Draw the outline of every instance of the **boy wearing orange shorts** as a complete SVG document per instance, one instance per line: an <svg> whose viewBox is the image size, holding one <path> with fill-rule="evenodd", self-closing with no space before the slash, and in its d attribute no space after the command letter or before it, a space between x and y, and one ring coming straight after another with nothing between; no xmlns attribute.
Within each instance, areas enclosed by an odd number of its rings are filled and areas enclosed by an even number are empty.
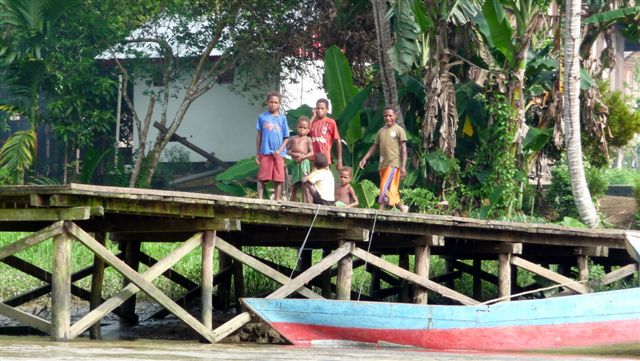
<svg viewBox="0 0 640 361"><path fill-rule="evenodd" d="M285 139L289 137L289 130L286 119L286 116L280 113L280 105L281 95L276 92L271 92L267 94L267 110L258 116L256 128L257 129L256 146L256 161L259 166L257 178L257 186L258 198L262 199L263 197L265 183L269 181L274 182L275 194L275 200L280 200L282 195L282 184L285 178L284 155L286 154L284 150L279 151Z"/></svg>
<svg viewBox="0 0 640 361"><path fill-rule="evenodd" d="M375 141L363 158L359 163L359 167L363 170L369 157L380 147L380 158L379 171L381 180L380 182L379 209L383 210L387 207L397 207L403 213L408 211L408 207L402 204L399 192L400 177L406 177L407 148L406 150L406 134L403 128L396 124L397 115L395 107L391 106L384 107L383 115L385 122L385 126L378 131Z"/></svg>

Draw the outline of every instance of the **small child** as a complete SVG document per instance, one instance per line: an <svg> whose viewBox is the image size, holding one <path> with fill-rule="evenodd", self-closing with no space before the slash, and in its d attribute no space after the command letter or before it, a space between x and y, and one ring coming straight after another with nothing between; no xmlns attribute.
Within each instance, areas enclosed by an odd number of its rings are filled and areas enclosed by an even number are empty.
<svg viewBox="0 0 640 361"><path fill-rule="evenodd" d="M305 115L298 118L297 129L297 135L287 138L278 152L279 154L286 147L287 151L286 154L292 157L296 161L292 165L290 170L291 174L291 183L292 185L290 201L297 201L297 190L301 188L303 179L311 172L311 164L309 160L314 155L312 141L308 135L309 131L309 119ZM302 201L305 201L304 192L302 192Z"/></svg>
<svg viewBox="0 0 640 361"><path fill-rule="evenodd" d="M359 202L354 190L350 184L352 177L352 167L344 167L339 170L340 184L339 186L336 186L335 193L336 206L344 207L353 208L358 206Z"/></svg>
<svg viewBox="0 0 640 361"><path fill-rule="evenodd" d="M335 182L332 174L329 168L327 157L324 153L315 153L314 165L315 169L308 175L304 177L302 185L305 199L305 202L324 205L335 205L335 199L334 193L335 189Z"/></svg>
<svg viewBox="0 0 640 361"><path fill-rule="evenodd" d="M280 111L281 94L275 92L269 92L267 95L267 110L259 115L256 125L257 132L256 143L256 162L259 167L257 178L257 186L258 198L263 199L265 184L269 181L273 182L275 190L275 200L280 200L282 192L282 186L285 176L284 159L282 158L284 154L281 147L284 142L289 136L289 131L286 118Z"/></svg>

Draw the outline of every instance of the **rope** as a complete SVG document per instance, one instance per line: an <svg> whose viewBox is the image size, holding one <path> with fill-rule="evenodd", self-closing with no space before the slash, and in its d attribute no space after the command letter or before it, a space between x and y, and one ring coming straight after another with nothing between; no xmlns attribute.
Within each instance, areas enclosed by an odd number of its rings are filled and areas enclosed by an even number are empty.
<svg viewBox="0 0 640 361"><path fill-rule="evenodd" d="M375 229L378 213L379 212L375 211L374 220L371 231L370 232L370 236L367 248L367 253L369 253L371 247L373 235L374 235ZM357 301L359 301L361 296L364 282L364 278L363 276L360 283L358 296ZM365 259L364 267L365 271L368 263Z"/></svg>
<svg viewBox="0 0 640 361"><path fill-rule="evenodd" d="M318 205L314 216L312 221L305 238L297 254L295 265L297 265L292 268L292 271L290 275L289 280L291 280L294 274L296 268L301 257L302 252L305 246L311 231L313 227L320 209L320 206Z"/></svg>

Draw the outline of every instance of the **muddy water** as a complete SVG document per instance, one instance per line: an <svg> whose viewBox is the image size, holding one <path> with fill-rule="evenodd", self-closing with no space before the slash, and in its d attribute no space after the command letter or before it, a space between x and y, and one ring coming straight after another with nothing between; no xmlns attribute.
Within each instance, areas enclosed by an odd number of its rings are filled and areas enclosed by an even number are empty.
<svg viewBox="0 0 640 361"><path fill-rule="evenodd" d="M487 360L506 361L524 360L528 361L611 360L632 360L624 357L595 357L564 355L536 355L532 354L452 353L435 352L412 349L385 347L373 348L308 348L278 345L234 344L202 344L195 341L138 340L132 341L109 340L95 341L80 339L69 342L53 342L47 337L24 337L0 336L0 361L27 360L70 360L114 361L119 360L173 360L308 360L313 361L328 360L337 361L358 360L381 361L401 360L460 361L483 361Z"/></svg>

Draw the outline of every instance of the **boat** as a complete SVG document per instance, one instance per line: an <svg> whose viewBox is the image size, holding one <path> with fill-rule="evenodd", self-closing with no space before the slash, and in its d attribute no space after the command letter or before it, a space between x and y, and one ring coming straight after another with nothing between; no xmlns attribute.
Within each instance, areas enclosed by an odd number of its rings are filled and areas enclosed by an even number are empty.
<svg viewBox="0 0 640 361"><path fill-rule="evenodd" d="M285 338L295 345L312 346L332 345L336 346L360 344L413 346L421 348L442 350L510 351L579 350L597 350L603 347L610 350L619 348L635 352L640 350L640 288L624 289L551 298L522 300L469 306L445 305L422 305L416 304L317 299L269 299L249 298L243 299L244 305L253 313L269 324ZM640 264L640 236L634 232L628 232L626 246L630 255Z"/></svg>
<svg viewBox="0 0 640 361"><path fill-rule="evenodd" d="M464 306L446 305L423 305L381 302L363 302L317 299L270 299L248 298L243 300L245 307L269 324L292 344L306 346L340 346L364 344L410 346L429 349L452 350L509 351L579 349L605 346L610 347L640 347L640 288L626 289L552 298L504 302L491 305Z"/></svg>

